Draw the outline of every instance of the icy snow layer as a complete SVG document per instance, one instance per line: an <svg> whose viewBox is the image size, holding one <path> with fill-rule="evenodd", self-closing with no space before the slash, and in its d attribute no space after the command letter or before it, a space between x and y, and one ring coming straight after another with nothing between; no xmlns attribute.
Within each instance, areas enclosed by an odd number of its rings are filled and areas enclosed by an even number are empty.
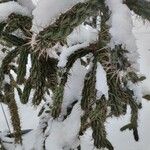
<svg viewBox="0 0 150 150"><path fill-rule="evenodd" d="M81 143L81 150L99 150L93 146L94 144L93 145L94 141L92 137L92 129L90 128L88 128L84 134L84 135L80 137Z"/></svg>
<svg viewBox="0 0 150 150"><path fill-rule="evenodd" d="M33 0L18 0L18 3L24 7L28 8L28 9L30 12L31 13L34 8L35 8L35 6L32 1Z"/></svg>
<svg viewBox="0 0 150 150"><path fill-rule="evenodd" d="M39 0L32 0L35 5L37 5L38 1Z"/></svg>
<svg viewBox="0 0 150 150"><path fill-rule="evenodd" d="M74 148L72 147L76 144L78 137L78 133L80 129L80 122L81 112L80 103L77 103L74 107L69 117L62 122L61 122L54 120L50 120L49 123L49 128L50 126L49 132L50 134L46 141L46 145L47 149L60 150L67 149L65 150L69 149Z"/></svg>
<svg viewBox="0 0 150 150"><path fill-rule="evenodd" d="M32 32L33 30L36 34L37 33L55 21L60 15L68 10L76 4L80 2L84 2L86 0L39 0L37 5L33 12L33 21Z"/></svg>
<svg viewBox="0 0 150 150"><path fill-rule="evenodd" d="M9 2L1 3L0 4L0 22L2 22L6 20L8 16L12 13L20 14L26 16L30 16L30 13L27 8L23 7L16 2L12 1Z"/></svg>
<svg viewBox="0 0 150 150"><path fill-rule="evenodd" d="M97 97L99 100L104 93L105 96L107 100L108 98L108 89L109 89L107 84L107 80L106 73L101 64L99 63L97 63L96 79L96 85L97 93Z"/></svg>
<svg viewBox="0 0 150 150"><path fill-rule="evenodd" d="M134 31L133 29L137 42L137 46L139 50L140 58L139 62L140 64L140 71L145 77L146 75L146 80L144 80L142 86L142 90L143 94L150 94L150 67L149 69L150 61L150 24L149 22L145 22L145 24L143 27L143 20L141 20L136 16L133 17L134 21Z"/></svg>
<svg viewBox="0 0 150 150"><path fill-rule="evenodd" d="M66 112L66 108L72 103L77 100L80 100L81 99L81 95L83 87L84 79L87 72L87 69L83 66L81 64L80 60L78 59L73 66L70 72L70 74L67 82L65 88L64 92L64 96L62 106L62 110L63 112L61 113L65 114Z"/></svg>
<svg viewBox="0 0 150 150"><path fill-rule="evenodd" d="M98 31L90 26L88 25L84 25L82 24L80 25L74 29L72 33L67 37L67 42L68 46L72 46L73 45L82 43L86 42L93 43L97 41L98 39Z"/></svg>
<svg viewBox="0 0 150 150"><path fill-rule="evenodd" d="M124 4L123 5L123 0L106 0L106 4L108 5L110 11L112 12L110 22L111 27L110 29L110 33L112 37L111 41L112 47L113 49L114 45L122 44L129 52L129 54L127 54L128 58L132 65L132 68L137 70L138 68L137 64L137 60L139 56L137 52L137 48L135 38L132 32L133 25L131 16L131 12L128 7Z"/></svg>

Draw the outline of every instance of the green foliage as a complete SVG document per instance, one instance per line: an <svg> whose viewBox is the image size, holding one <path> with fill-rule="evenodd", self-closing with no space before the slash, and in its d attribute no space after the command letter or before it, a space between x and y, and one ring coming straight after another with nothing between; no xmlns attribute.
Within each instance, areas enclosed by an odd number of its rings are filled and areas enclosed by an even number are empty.
<svg viewBox="0 0 150 150"><path fill-rule="evenodd" d="M4 86L4 92L5 102L8 106L11 116L11 119L14 131L15 143L21 143L22 145L21 131L20 122L20 118L19 118L17 105L14 97L14 88L10 82L10 84L6 83Z"/></svg>
<svg viewBox="0 0 150 150"><path fill-rule="evenodd" d="M52 117L57 118L58 118L61 112L61 106L63 99L63 97L64 87L60 85L61 86L56 87L55 91L54 92L53 99L52 114L51 113Z"/></svg>
<svg viewBox="0 0 150 150"><path fill-rule="evenodd" d="M24 80L26 73L26 66L28 62L28 57L29 51L25 46L21 48L23 49L21 50L19 56L20 54L18 63L17 78L17 83L21 84L24 83L25 78Z"/></svg>

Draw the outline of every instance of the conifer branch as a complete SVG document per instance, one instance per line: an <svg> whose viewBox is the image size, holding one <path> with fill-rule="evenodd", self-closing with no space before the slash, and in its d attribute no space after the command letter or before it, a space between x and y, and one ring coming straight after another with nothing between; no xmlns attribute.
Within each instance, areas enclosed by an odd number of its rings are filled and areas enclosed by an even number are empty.
<svg viewBox="0 0 150 150"><path fill-rule="evenodd" d="M10 82L10 84L6 83L4 86L5 100L5 102L8 106L10 112L11 118L12 123L14 131L15 143L22 144L22 138L21 131L20 120L18 112L18 108L15 100L14 93L14 88Z"/></svg>

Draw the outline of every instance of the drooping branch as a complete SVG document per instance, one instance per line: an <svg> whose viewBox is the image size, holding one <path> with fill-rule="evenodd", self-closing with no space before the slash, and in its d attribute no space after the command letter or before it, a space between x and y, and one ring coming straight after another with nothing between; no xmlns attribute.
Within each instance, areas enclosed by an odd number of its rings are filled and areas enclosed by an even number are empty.
<svg viewBox="0 0 150 150"><path fill-rule="evenodd" d="M11 67L11 63L14 58L18 55L19 51L20 50L16 48L8 53L3 60L2 63L0 70L1 75L0 80L0 89L4 92L4 96L2 96L4 100L4 103L8 105L8 108L10 113L12 124L14 131L15 143L17 143L22 144L21 129L20 123L20 119L18 111L18 108L16 103L14 89L15 87L13 82L13 78L11 74L10 73ZM6 76L9 80L7 81L5 81Z"/></svg>
<svg viewBox="0 0 150 150"><path fill-rule="evenodd" d="M18 111L18 109L15 98L14 92L14 88L11 83L9 85L7 82L4 86L5 100L5 102L8 106L11 116L12 126L13 124L14 133L15 143L22 144L22 137L21 132L20 119Z"/></svg>

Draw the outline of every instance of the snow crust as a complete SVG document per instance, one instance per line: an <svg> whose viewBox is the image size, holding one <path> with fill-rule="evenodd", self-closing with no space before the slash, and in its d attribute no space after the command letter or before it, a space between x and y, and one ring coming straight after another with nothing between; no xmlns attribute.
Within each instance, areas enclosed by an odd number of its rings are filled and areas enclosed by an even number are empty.
<svg viewBox="0 0 150 150"><path fill-rule="evenodd" d="M106 73L103 67L100 63L97 63L96 79L96 83L97 95L97 99L100 99L102 95L106 95L105 96L108 101L108 92L109 88L107 84L107 80Z"/></svg>
<svg viewBox="0 0 150 150"><path fill-rule="evenodd" d="M82 24L80 25L74 29L72 33L67 37L67 44L70 46L77 44L83 43L86 42L93 43L97 41L98 39L98 30L95 29L88 25L84 25Z"/></svg>
<svg viewBox="0 0 150 150"><path fill-rule="evenodd" d="M78 59L73 66L70 72L70 74L67 82L65 88L64 92L64 96L62 106L62 113L65 114L66 114L66 108L72 103L77 100L78 101L80 101L82 96L81 95L83 87L84 79L87 72L87 69L83 66L81 64L80 60Z"/></svg>
<svg viewBox="0 0 150 150"><path fill-rule="evenodd" d="M46 147L50 147L51 149L58 150L69 149L73 148L74 144L76 144L76 143L78 139L78 133L80 129L80 122L81 112L80 103L77 103L73 108L73 109L69 117L62 122L63 121L51 120L49 121L50 133L50 134L46 141Z"/></svg>
<svg viewBox="0 0 150 150"><path fill-rule="evenodd" d="M24 7L26 7L30 12L31 14L32 12L32 11L35 7L35 6L32 0L18 0L18 3Z"/></svg>
<svg viewBox="0 0 150 150"><path fill-rule="evenodd" d="M93 129L89 128L85 131L84 136L83 134L80 138L81 142L81 150L99 150L92 145L94 145L94 141L92 137L92 130Z"/></svg>

